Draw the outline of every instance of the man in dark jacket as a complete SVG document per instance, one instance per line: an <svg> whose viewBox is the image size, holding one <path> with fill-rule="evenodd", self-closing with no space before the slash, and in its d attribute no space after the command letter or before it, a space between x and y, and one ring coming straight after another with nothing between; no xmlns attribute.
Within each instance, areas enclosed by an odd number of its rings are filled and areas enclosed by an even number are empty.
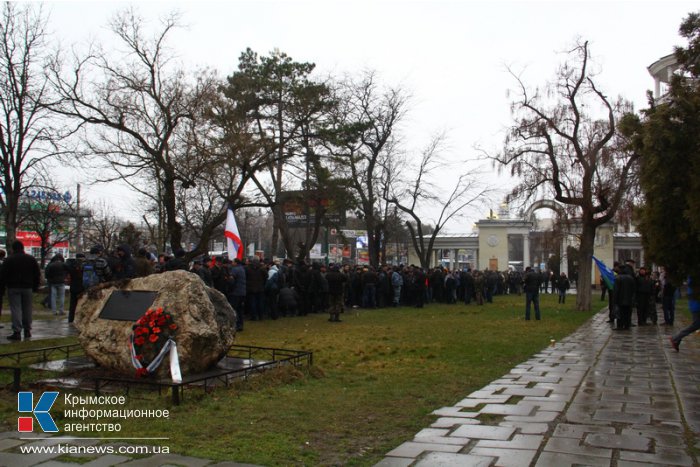
<svg viewBox="0 0 700 467"><path fill-rule="evenodd" d="M178 249L175 253L174 257L170 259L165 263L164 268L165 271L184 270L188 270L188 263L184 259L186 252L182 249Z"/></svg>
<svg viewBox="0 0 700 467"><path fill-rule="evenodd" d="M525 319L530 320L531 303L534 305L535 313L535 319L540 320L541 319L539 303L539 292L542 280L540 274L528 266L525 273L523 280L524 291L526 295L526 308Z"/></svg>
<svg viewBox="0 0 700 467"><path fill-rule="evenodd" d="M85 260L85 254L81 253L77 253L75 259L71 260L69 259L67 263L70 279L70 288L69 292L70 296L68 319L68 323L73 323L79 295L84 291L83 280L83 267Z"/></svg>
<svg viewBox="0 0 700 467"><path fill-rule="evenodd" d="M127 245L121 245L117 247L113 270L113 275L115 280L129 279L136 277L136 270L134 260L131 254L131 248Z"/></svg>
<svg viewBox="0 0 700 467"><path fill-rule="evenodd" d="M631 316L635 298L636 282L635 283L634 273L629 265L625 264L620 267L620 273L615 279L613 294L614 299L619 314L618 321L618 325L616 329L621 330L631 329Z"/></svg>
<svg viewBox="0 0 700 467"><path fill-rule="evenodd" d="M23 329L25 339L31 338L32 314L32 294L39 289L41 272L38 263L34 257L25 253L23 242L15 241L12 245L12 253L3 263L1 283L6 287L11 311L13 334L7 337L10 340L21 340L21 333Z"/></svg>
<svg viewBox="0 0 700 467"><path fill-rule="evenodd" d="M421 268L412 265L411 267L413 271L413 280L414 302L416 308L423 308L424 306L425 295L426 285L426 275Z"/></svg>
<svg viewBox="0 0 700 467"><path fill-rule="evenodd" d="M340 272L338 266L333 266L330 272L326 274L325 278L328 284L329 304L329 310L330 316L329 321L334 322L340 322L339 315L343 310L343 297L344 285L347 280L346 276Z"/></svg>
<svg viewBox="0 0 700 467"><path fill-rule="evenodd" d="M246 300L247 310L251 320L258 321L263 319L264 307L264 287L267 277L267 272L262 268L259 258L254 258L249 265L245 266L246 288Z"/></svg>
<svg viewBox="0 0 700 467"><path fill-rule="evenodd" d="M65 287L66 278L69 273L69 268L67 267L61 254L56 254L51 260L49 264L45 269L45 278L50 290L50 299L51 309L54 315L64 315Z"/></svg>
<svg viewBox="0 0 700 467"><path fill-rule="evenodd" d="M656 316L651 317L651 313L657 314L652 301L654 293L654 284L651 278L647 275L647 271L645 267L640 267L636 281L636 293L637 315L638 325L642 326L647 324L647 319L651 319L653 323L656 322Z"/></svg>
<svg viewBox="0 0 700 467"><path fill-rule="evenodd" d="M246 297L247 286L246 281L246 272L241 260L235 257L233 265L229 267L229 263L224 263L224 268L228 268L228 274L226 274L228 285L227 297L230 303L236 312L236 331L243 331L244 320L243 316L244 312L243 308Z"/></svg>

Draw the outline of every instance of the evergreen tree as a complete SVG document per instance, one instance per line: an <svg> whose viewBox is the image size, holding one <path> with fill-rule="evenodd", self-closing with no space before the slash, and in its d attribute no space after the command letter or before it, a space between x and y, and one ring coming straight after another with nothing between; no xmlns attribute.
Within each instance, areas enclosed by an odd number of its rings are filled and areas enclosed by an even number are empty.
<svg viewBox="0 0 700 467"><path fill-rule="evenodd" d="M688 47L677 47L675 53L679 68L671 79L667 94L656 101L649 95L649 108L642 112L643 119L629 114L620 129L631 138L631 148L641 155L640 183L646 202L638 209L639 225L647 258L657 264L666 267L677 280L689 274L696 275L700 270L700 83L700 60L700 13L691 13L680 26L680 35L688 40Z"/></svg>

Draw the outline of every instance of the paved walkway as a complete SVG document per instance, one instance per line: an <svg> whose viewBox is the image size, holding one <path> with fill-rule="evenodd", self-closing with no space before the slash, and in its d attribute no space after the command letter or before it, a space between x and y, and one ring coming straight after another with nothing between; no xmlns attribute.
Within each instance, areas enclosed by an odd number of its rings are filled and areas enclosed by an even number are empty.
<svg viewBox="0 0 700 467"><path fill-rule="evenodd" d="M612 331L606 321L608 312L601 312L573 334L512 369L508 374L466 397L455 405L435 410L435 423L388 453L378 466L562 466L585 465L623 467L642 466L700 466L700 335L689 336L682 344L680 353L674 353L668 342L668 335L680 327L651 326L635 327L629 331ZM0 466L77 466L104 467L112 465L150 467L171 465L232 467L244 465L231 462L222 463L172 454L158 454L147 457L122 455L96 455L88 462L74 463L59 454L20 454L20 446L58 444L60 437L43 440L20 440L17 432L0 433ZM56 321L36 321L33 332L35 340L74 332L69 326L58 326ZM94 444L92 440L80 440L80 444Z"/></svg>
<svg viewBox="0 0 700 467"><path fill-rule="evenodd" d="M57 317L54 319L35 319L32 324L32 335L31 340L38 340L74 336L78 335L77 329L71 324L69 324L65 318L59 319ZM8 340L6 337L12 333L11 323L3 323L4 329L0 329L4 333L0 333L0 345L17 342ZM0 347L0 353L4 352Z"/></svg>
<svg viewBox="0 0 700 467"><path fill-rule="evenodd" d="M607 321L607 310L600 313L573 334L512 369L508 374L466 397L455 405L434 411L435 421L431 426L418 432L413 439L392 450L377 466L577 466L582 465L628 467L637 466L700 466L700 335L690 336L682 342L680 354L671 349L667 336L680 327L652 326L633 327L630 331L612 331Z"/></svg>

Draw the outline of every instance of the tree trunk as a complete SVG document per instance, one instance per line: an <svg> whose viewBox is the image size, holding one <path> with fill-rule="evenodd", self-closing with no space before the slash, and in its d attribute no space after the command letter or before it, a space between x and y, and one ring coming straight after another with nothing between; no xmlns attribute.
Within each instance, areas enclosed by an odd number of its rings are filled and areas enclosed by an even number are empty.
<svg viewBox="0 0 700 467"><path fill-rule="evenodd" d="M592 257L593 253L596 227L588 227L584 226L581 237L578 259L578 266L577 293L576 305L578 311L591 311L591 285Z"/></svg>
<svg viewBox="0 0 700 467"><path fill-rule="evenodd" d="M168 177L164 182L164 191L163 202L166 214L166 222L172 250L175 252L182 248L182 226L177 222L176 203L176 194L174 178Z"/></svg>
<svg viewBox="0 0 700 467"><path fill-rule="evenodd" d="M17 226L16 222L17 204L14 197L7 196L6 199L5 226L6 236L6 245L8 249L11 248L11 244L16 238Z"/></svg>

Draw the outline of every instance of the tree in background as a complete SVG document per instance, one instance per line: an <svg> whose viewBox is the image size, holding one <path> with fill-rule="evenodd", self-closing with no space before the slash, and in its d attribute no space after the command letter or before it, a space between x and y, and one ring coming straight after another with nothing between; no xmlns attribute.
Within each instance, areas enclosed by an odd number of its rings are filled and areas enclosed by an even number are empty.
<svg viewBox="0 0 700 467"><path fill-rule="evenodd" d="M106 174L99 179L103 182L123 180L133 189L154 202L157 208L160 241L159 248L165 250L166 240L174 250L182 247L182 227L178 213L178 195L197 184L194 178L208 162L195 153L187 151L186 122L192 121L216 89L216 82L209 72L200 73L195 79L173 65L173 57L167 46L168 37L178 25L178 17L173 15L164 19L160 29L152 39L144 36L144 20L132 10L126 10L115 16L110 26L123 50L122 57L115 58L100 50L92 50L83 57L76 57L71 74L65 73L60 58L55 61L51 70L52 81L59 98L50 107L56 112L74 121L82 131L84 150L83 161Z"/></svg>
<svg viewBox="0 0 700 467"><path fill-rule="evenodd" d="M449 221L464 214L467 207L485 203L485 198L492 190L481 186L477 181L478 173L462 174L449 192L444 192L434 177L435 171L446 166L446 162L441 155L445 134L440 134L433 138L429 145L423 150L418 165L412 170L404 170L402 176L397 176L397 180L389 185L389 195L386 200L407 216L406 225L410 233L411 242L422 267L426 269L430 266L435 239ZM399 164L399 166L411 165L406 160ZM436 217L425 216L430 212L436 212ZM430 225L425 222L429 219Z"/></svg>
<svg viewBox="0 0 700 467"><path fill-rule="evenodd" d="M335 122L335 129L333 154L337 170L344 173L355 198L356 212L357 216L362 219L367 232L370 265L377 267L380 263L380 253L382 249L382 239L386 226L385 220L392 214L392 205L386 201L389 188L394 179L392 159L397 158L398 127L405 114L408 96L401 88L385 88L380 85L374 72L367 71L360 78L354 79L349 78L339 83L336 93L339 104L334 114Z"/></svg>
<svg viewBox="0 0 700 467"><path fill-rule="evenodd" d="M52 250L59 244L66 242L73 238L76 231L78 212L75 203L67 192L62 192L50 184L46 185L36 181L32 185L32 189L25 190L22 194L18 208L17 220L23 231L35 234L40 238L40 264L43 268L47 258L52 255Z"/></svg>
<svg viewBox="0 0 700 467"><path fill-rule="evenodd" d="M112 209L104 203L90 209L91 215L85 220L82 231L87 253L93 246L100 245L107 251L112 251L117 245L118 234L121 228L123 223L112 213Z"/></svg>
<svg viewBox="0 0 700 467"><path fill-rule="evenodd" d="M33 178L46 159L61 154L57 145L65 134L60 124L46 107L50 99L47 78L43 72L48 56L48 36L46 30L46 20L40 7L32 4L23 5L16 2L2 2L0 17L0 190L0 206L3 210L4 226L7 236L7 245L16 237L20 199L26 189L25 180Z"/></svg>
<svg viewBox="0 0 700 467"><path fill-rule="evenodd" d="M700 277L700 73L700 13L690 13L680 26L680 35L688 40L688 47L676 47L675 54L680 69L672 77L667 93L657 102L649 94L649 108L642 111L643 118L629 114L621 127L624 133L631 138L630 149L641 155L640 182L645 199L639 208L639 226L647 258L657 264L665 267L676 280L683 280L689 275Z"/></svg>
<svg viewBox="0 0 700 467"><path fill-rule="evenodd" d="M526 199L551 198L572 209L580 235L580 246L578 254L578 290L586 291L591 289L592 256L597 227L613 219L628 189L630 177L639 155L626 149L617 129L618 120L632 107L620 98L612 100L596 85L587 42L579 43L569 52L570 60L560 67L554 80L545 91L529 90L520 78L516 77L520 89L519 98L511 105L515 122L506 138L503 151L492 157L498 164L511 167L511 173L520 179L510 197ZM577 297L577 310L591 310L591 296L587 293L579 293Z"/></svg>
<svg viewBox="0 0 700 467"><path fill-rule="evenodd" d="M307 216L304 239L300 244L302 251L296 253L303 258L315 241L324 215L321 200L332 194L336 179L330 175L321 152L321 140L328 131L328 113L336 106L327 83L313 79L311 75L315 67L313 63L295 61L285 53L275 50L268 56L261 56L248 48L239 58L238 70L229 77L223 91L231 110L230 114L240 121L248 122L248 126L241 130L254 139L266 169L251 174L252 180L272 211L274 223L272 231L272 255L280 254L277 247L280 237L288 256L296 255L293 237L284 212L285 192L290 191L304 190L311 196L319 198L314 209L316 215L311 222Z"/></svg>

